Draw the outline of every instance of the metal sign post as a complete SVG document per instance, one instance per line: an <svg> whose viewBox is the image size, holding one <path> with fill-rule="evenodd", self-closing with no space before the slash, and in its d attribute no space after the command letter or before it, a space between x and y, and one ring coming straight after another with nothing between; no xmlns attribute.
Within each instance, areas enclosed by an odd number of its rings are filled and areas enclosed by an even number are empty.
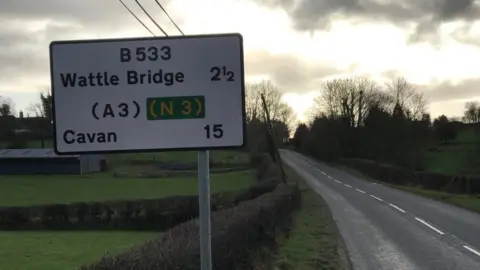
<svg viewBox="0 0 480 270"><path fill-rule="evenodd" d="M210 193L210 183L209 160L209 151L198 151L198 182L199 204L199 223L200 245L201 267L202 270L212 270L211 242L211 220Z"/></svg>

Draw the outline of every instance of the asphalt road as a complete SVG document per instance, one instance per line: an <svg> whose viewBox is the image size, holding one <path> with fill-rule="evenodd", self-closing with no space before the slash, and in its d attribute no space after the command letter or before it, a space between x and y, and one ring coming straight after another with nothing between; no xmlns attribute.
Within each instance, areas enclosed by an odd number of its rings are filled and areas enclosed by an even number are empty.
<svg viewBox="0 0 480 270"><path fill-rule="evenodd" d="M398 190L376 183L362 179L346 172L329 166L297 153L289 151L281 150L281 157L289 165L309 184L312 189L323 197L328 204L336 221L348 252L353 269L369 270L386 269L398 269L413 270L417 269L436 270L480 270L480 215L460 208Z"/></svg>

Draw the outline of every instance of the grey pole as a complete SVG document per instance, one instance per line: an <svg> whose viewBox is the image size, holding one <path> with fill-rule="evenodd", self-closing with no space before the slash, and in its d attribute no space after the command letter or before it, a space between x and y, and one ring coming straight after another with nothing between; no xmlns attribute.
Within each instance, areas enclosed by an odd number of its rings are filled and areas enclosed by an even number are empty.
<svg viewBox="0 0 480 270"><path fill-rule="evenodd" d="M198 176L199 220L200 249L201 266L201 270L212 270L211 242L211 228L210 193L210 183L209 160L209 151L198 151Z"/></svg>

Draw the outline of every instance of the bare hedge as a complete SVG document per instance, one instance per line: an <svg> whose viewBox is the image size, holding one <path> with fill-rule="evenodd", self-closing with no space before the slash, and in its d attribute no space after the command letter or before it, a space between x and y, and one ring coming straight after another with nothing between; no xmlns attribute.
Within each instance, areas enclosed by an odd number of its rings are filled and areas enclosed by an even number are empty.
<svg viewBox="0 0 480 270"><path fill-rule="evenodd" d="M300 194L296 185L286 184L281 184L272 192L264 194L252 200L241 203L235 207L218 211L212 214L212 257L214 269L251 269L252 255L260 248L274 244L277 231L282 227L281 225L288 221L292 212L300 204ZM126 252L116 255L103 257L100 261L94 264L82 267L81 270L141 270L160 269L165 270L176 269L189 270L200 269L199 238L198 220L196 219L182 224L167 231L160 237Z"/></svg>
<svg viewBox="0 0 480 270"><path fill-rule="evenodd" d="M41 205L18 207L0 207L0 230L138 230L161 231L198 216L198 195L183 195L155 199L125 200L99 202ZM223 192L212 194L211 205L213 211L234 206L243 201L250 200L260 195L274 190L277 185L270 183L259 183L248 188L238 191Z"/></svg>

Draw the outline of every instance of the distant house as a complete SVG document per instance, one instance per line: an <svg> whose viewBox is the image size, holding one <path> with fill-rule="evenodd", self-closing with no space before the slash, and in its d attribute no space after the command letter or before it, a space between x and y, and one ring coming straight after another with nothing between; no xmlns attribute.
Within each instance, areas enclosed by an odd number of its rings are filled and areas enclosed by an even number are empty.
<svg viewBox="0 0 480 270"><path fill-rule="evenodd" d="M0 149L0 175L10 175L45 174L87 174L101 171L101 164L104 157L100 155L82 155L60 156L55 153L53 149L48 149Z"/></svg>

